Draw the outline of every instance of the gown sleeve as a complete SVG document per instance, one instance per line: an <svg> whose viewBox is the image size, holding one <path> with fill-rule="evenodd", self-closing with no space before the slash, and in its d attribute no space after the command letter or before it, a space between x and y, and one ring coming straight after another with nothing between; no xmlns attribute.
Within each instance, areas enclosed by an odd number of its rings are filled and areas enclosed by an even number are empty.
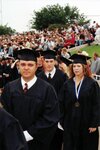
<svg viewBox="0 0 100 150"><path fill-rule="evenodd" d="M22 133L21 129L17 123L15 123L10 125L9 125L5 131L4 136L5 150L28 150L26 144L24 137Z"/></svg>
<svg viewBox="0 0 100 150"><path fill-rule="evenodd" d="M90 95L91 93L92 107L91 122L91 127L95 127L100 126L100 88L97 82L95 81L91 87L91 91Z"/></svg>
<svg viewBox="0 0 100 150"><path fill-rule="evenodd" d="M1 147L3 147L1 148L0 149L4 148L2 149L5 150L28 150L27 144L25 138L21 127L18 121L11 115L2 108L0 108L0 123L1 121L0 126L0 135L3 137L0 137L1 140L2 138L2 142L1 141L0 143L2 143L2 146L0 146Z"/></svg>

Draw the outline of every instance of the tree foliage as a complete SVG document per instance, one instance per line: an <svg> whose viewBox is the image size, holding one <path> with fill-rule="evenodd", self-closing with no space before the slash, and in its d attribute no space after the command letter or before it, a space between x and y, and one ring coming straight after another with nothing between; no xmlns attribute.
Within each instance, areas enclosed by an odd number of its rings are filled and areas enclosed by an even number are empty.
<svg viewBox="0 0 100 150"><path fill-rule="evenodd" d="M70 24L74 22L75 22L76 19L79 23L83 23L85 21L86 23L86 16L85 18L84 14L80 14L78 8L76 7L70 7L68 4L64 7L63 7L58 4L56 5L52 5L50 6L48 5L40 10L41 11L34 11L34 16L32 18L31 23L31 27L37 29L37 30L41 30L47 28L52 25L55 24L65 25L64 26L67 24Z"/></svg>
<svg viewBox="0 0 100 150"><path fill-rule="evenodd" d="M15 30L10 27L7 27L7 25L2 26L4 25L0 25L0 35L12 34L15 33Z"/></svg>

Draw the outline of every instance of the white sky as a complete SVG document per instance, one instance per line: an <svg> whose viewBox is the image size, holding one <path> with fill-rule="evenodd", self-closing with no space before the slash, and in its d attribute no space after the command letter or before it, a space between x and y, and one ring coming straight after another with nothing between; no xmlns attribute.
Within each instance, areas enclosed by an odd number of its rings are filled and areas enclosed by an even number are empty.
<svg viewBox="0 0 100 150"><path fill-rule="evenodd" d="M100 0L0 0L0 24L9 26L19 32L27 31L29 28L29 22L32 18L33 12L34 10L37 11L41 10L42 8L47 6L48 5L53 5L58 3L59 5L64 6L68 4L70 5L68 6L75 6L79 9L80 13L85 13L83 14L89 17L87 18L97 21L99 24L100 22Z"/></svg>

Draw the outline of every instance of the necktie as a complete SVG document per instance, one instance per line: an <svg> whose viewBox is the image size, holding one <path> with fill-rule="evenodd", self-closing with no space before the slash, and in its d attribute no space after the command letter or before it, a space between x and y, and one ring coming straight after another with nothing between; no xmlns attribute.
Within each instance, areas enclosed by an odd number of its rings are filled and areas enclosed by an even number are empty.
<svg viewBox="0 0 100 150"><path fill-rule="evenodd" d="M24 92L25 94L28 89L28 84L26 82L24 85L24 90L23 88Z"/></svg>
<svg viewBox="0 0 100 150"><path fill-rule="evenodd" d="M50 81L51 77L51 73L48 74L48 78Z"/></svg>

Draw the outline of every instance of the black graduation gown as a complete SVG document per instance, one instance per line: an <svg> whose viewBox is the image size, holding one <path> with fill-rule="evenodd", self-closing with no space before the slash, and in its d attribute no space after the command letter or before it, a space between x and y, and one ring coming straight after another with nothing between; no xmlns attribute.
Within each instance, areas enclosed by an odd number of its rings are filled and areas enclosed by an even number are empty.
<svg viewBox="0 0 100 150"><path fill-rule="evenodd" d="M45 71L43 71L38 74L38 78L39 77L44 80L48 82L53 86L56 91L57 95L59 95L57 94L61 91L60 90L64 83L67 79L66 73L65 75L60 69L56 68L56 71L53 77L54 78L48 79L47 77L44 72Z"/></svg>
<svg viewBox="0 0 100 150"><path fill-rule="evenodd" d="M65 75L60 69L56 68L56 71L53 77L54 78L48 79L47 76L46 77L45 73L43 70L42 72L38 74L38 78L39 77L48 82L53 86L57 94L58 95L64 83L67 79L66 73ZM57 130L52 141L51 145L50 150L61 150L63 137L63 131L57 127Z"/></svg>
<svg viewBox="0 0 100 150"><path fill-rule="evenodd" d="M47 150L53 135L55 135L54 134L59 117L59 109L57 97L55 92L52 86L46 82L41 79L37 78L37 80L35 84L25 93L23 91L20 78L7 84L5 87L1 97L1 101L6 110L8 111L18 119L24 131L27 130L28 132L34 139L28 143L29 145L29 150L33 149L36 150Z"/></svg>
<svg viewBox="0 0 100 150"><path fill-rule="evenodd" d="M61 101L61 110L63 118L62 121L62 125L64 129L64 150L97 150L98 148L98 130L95 131L97 132L91 133L90 134L88 128L91 127L96 127L100 126L100 90L99 86L95 80L91 78L87 77L85 77L82 84L79 95L79 99L78 100L80 104L80 106L79 107L75 107L75 103L77 99L75 93L75 84L73 80L74 79L69 79L64 85L62 89L59 98L60 103Z"/></svg>
<svg viewBox="0 0 100 150"><path fill-rule="evenodd" d="M2 108L0 108L0 150L28 150L27 144L23 133L22 129L19 124L17 120Z"/></svg>
<svg viewBox="0 0 100 150"><path fill-rule="evenodd" d="M36 75L37 75L41 72L43 71L43 66L39 66L41 67L38 67L36 71Z"/></svg>
<svg viewBox="0 0 100 150"><path fill-rule="evenodd" d="M10 65L5 64L4 66L3 73L4 74L10 75L7 77L4 75L4 85L8 83L10 80L11 82L11 65L9 64Z"/></svg>
<svg viewBox="0 0 100 150"><path fill-rule="evenodd" d="M19 73L17 68L15 64L14 68L11 68L11 70L10 74L11 78L10 77L11 81L12 81L19 78L21 76L20 73Z"/></svg>
<svg viewBox="0 0 100 150"><path fill-rule="evenodd" d="M1 64L0 65L0 88L3 88L3 68Z"/></svg>

